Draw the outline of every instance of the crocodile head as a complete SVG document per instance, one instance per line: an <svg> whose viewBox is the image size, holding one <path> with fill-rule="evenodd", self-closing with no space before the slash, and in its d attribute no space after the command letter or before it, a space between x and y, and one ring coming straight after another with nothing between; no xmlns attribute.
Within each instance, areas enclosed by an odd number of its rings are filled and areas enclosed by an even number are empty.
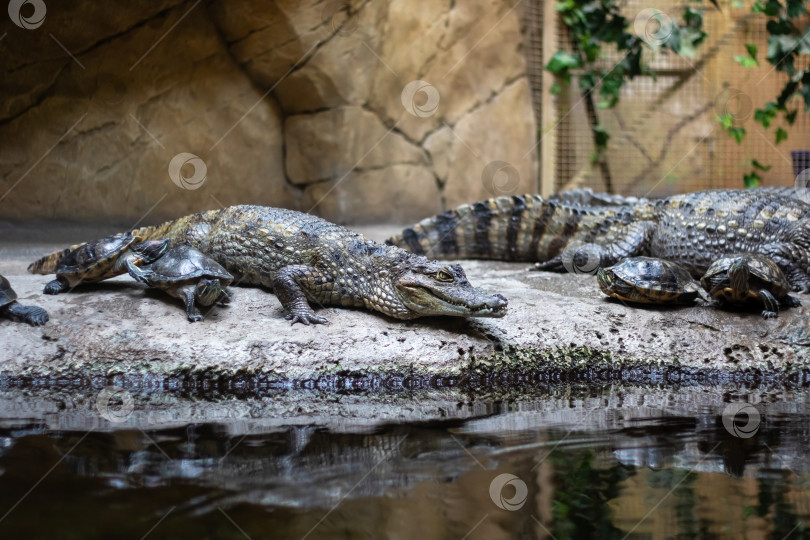
<svg viewBox="0 0 810 540"><path fill-rule="evenodd" d="M447 264L418 257L411 260L412 264L404 265L402 272L395 278L394 287L399 298L406 308L412 312L414 317L439 315L444 316L473 317L502 317L506 314L507 300L501 294L489 294L473 287L469 282L461 266L457 264Z"/></svg>

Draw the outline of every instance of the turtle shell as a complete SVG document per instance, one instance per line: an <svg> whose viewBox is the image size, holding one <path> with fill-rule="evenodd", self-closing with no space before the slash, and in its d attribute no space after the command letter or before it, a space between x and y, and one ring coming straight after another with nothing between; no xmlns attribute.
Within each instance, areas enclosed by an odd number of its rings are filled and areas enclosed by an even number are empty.
<svg viewBox="0 0 810 540"><path fill-rule="evenodd" d="M142 269L148 273L149 284L162 283L173 283L201 278L214 278L227 281L229 283L233 280L233 276L214 260L196 249L186 245L182 245L172 249L155 262L143 266Z"/></svg>
<svg viewBox="0 0 810 540"><path fill-rule="evenodd" d="M17 295L11 287L10 283L4 276L0 275L0 307L5 306L17 300Z"/></svg>
<svg viewBox="0 0 810 540"><path fill-rule="evenodd" d="M601 290L609 296L628 301L646 303L691 303L699 296L701 289L700 285L689 273L686 269L676 263L661 259L646 257L631 257L611 267L600 269L597 276Z"/></svg>
<svg viewBox="0 0 810 540"><path fill-rule="evenodd" d="M128 234L119 234L82 244L65 255L56 270L56 275L71 276L81 276L83 281L92 281L104 277L114 266L119 256L131 245L140 239L136 236Z"/></svg>
<svg viewBox="0 0 810 540"><path fill-rule="evenodd" d="M779 266L769 257L754 253L747 253L724 257L714 261L701 279L702 286L716 298L721 296L731 300L741 301L747 298L756 299L758 290L765 289L772 293L777 299L784 298L791 289L789 282ZM749 274L748 291L733 291L728 273L733 264L743 264L747 267Z"/></svg>

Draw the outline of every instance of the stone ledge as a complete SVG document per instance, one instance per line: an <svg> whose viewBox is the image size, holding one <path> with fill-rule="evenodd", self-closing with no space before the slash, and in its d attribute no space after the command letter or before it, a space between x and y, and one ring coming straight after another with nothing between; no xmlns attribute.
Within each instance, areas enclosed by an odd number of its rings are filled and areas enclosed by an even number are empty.
<svg viewBox="0 0 810 540"><path fill-rule="evenodd" d="M114 382L134 387L164 387L213 384L258 393L275 389L308 388L328 391L417 389L542 383L558 380L601 382L617 381L653 384L712 384L726 382L770 382L802 385L810 364L810 328L805 307L785 311L778 319L764 320L755 312L727 312L709 307L636 309L602 297L592 276L564 275L528 271L525 263L463 261L471 282L483 289L503 294L511 301L507 316L501 319L475 319L431 318L404 322L360 310L329 308L319 311L330 321L326 326L291 326L283 317L276 296L257 288L237 288L232 306L213 310L202 323L187 323L180 303L122 277L66 295L47 297L39 292L49 278L23 273L34 248L0 243L1 271L10 279L22 302L40 305L49 311L52 321L40 329L0 320L0 368L3 384L55 387L90 386ZM382 238L390 231L373 230L371 236ZM800 295L806 306L810 306L810 295Z"/></svg>

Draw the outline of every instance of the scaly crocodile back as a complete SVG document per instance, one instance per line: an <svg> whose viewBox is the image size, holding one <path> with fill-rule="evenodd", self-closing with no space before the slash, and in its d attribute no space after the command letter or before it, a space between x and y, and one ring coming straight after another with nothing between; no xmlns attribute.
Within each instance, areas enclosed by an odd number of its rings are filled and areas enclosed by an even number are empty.
<svg viewBox="0 0 810 540"><path fill-rule="evenodd" d="M598 206L589 206L561 199L544 199L538 195L499 197L457 208L424 220L386 242L435 259L467 258L533 262L550 260L572 242L595 242L616 227L644 218L650 207L648 201L639 201L634 204L618 204Z"/></svg>

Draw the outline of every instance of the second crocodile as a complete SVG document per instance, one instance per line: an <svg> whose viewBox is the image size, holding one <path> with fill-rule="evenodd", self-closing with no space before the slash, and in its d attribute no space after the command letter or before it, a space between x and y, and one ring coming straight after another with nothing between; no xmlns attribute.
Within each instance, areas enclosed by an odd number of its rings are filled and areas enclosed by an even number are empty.
<svg viewBox="0 0 810 540"><path fill-rule="evenodd" d="M796 291L810 292L810 205L800 199L792 189L775 187L745 190L708 190L673 196L658 200L620 199L599 203L600 197L591 195L583 205L578 198L563 196L546 199L536 195L501 197L460 207L424 220L387 242L438 259L478 258L511 261L539 262L538 268L547 270L594 273L599 267L610 266L628 257L642 255L665 259L681 264L694 276L701 276L716 259L734 253L760 253L778 264Z"/></svg>

